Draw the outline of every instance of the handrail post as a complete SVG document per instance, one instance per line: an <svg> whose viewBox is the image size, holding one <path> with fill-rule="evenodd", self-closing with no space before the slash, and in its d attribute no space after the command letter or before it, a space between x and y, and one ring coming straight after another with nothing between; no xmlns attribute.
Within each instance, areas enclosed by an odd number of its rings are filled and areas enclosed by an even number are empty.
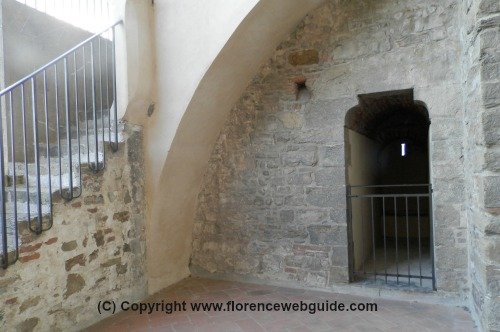
<svg viewBox="0 0 500 332"><path fill-rule="evenodd" d="M109 145L111 145L113 151L118 151L118 134L117 103L117 99L118 99L117 95L116 72L116 37L115 26L113 26L112 29L112 62L113 60L112 69L113 91L114 102L113 105L114 125L114 129L115 141ZM113 147L113 143L115 144Z"/></svg>
<svg viewBox="0 0 500 332"><path fill-rule="evenodd" d="M37 107L37 98L36 81L35 77L32 77L31 82L32 106L34 145L35 167L36 176L37 198L37 208L38 206L37 215L37 221L35 233L40 235L42 228L42 205L41 182L40 164L39 145L38 120Z"/></svg>

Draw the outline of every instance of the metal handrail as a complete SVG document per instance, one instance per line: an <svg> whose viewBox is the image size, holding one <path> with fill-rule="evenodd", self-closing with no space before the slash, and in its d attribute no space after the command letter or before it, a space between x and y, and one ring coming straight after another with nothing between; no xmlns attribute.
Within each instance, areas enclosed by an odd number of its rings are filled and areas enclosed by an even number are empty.
<svg viewBox="0 0 500 332"><path fill-rule="evenodd" d="M0 121L0 253L2 267L6 268L19 259L19 222L26 221L30 231L38 234L51 228L53 223L52 206L53 180L59 180L59 194L66 202L82 195L82 157L86 155L86 163L91 171L98 172L105 168L106 131L111 151L115 152L118 148L118 129L116 87L115 27L123 21L119 20L83 41L25 77L0 92L0 119L5 109L6 126ZM24 190L24 203L20 201L19 190ZM11 182L7 182L6 169L10 170ZM18 176L23 176L24 187L20 187L23 183L18 183ZM41 135L38 127L42 122L45 128ZM56 148L57 156L52 155L51 145ZM82 117L85 122L84 131L80 127ZM111 32L109 42L104 36ZM41 176L48 176L43 182ZM48 188L48 194L41 189ZM44 175L43 165L47 167ZM12 195L9 201L9 191ZM34 174L29 172L34 169Z"/></svg>
<svg viewBox="0 0 500 332"><path fill-rule="evenodd" d="M84 45L97 38L111 29L118 25L124 21L121 19L108 26L104 29L83 41L54 59L33 72L11 85L0 91L0 96L2 96L23 83L24 83L30 79L56 63L72 53Z"/></svg>

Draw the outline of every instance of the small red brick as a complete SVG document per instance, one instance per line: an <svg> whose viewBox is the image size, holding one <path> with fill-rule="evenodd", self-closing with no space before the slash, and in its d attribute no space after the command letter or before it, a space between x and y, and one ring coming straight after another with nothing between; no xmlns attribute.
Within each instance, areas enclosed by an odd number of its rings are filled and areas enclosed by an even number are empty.
<svg viewBox="0 0 500 332"><path fill-rule="evenodd" d="M42 243L36 243L38 244L31 245L21 246L19 252L22 253L33 252L37 250L41 247Z"/></svg>
<svg viewBox="0 0 500 332"><path fill-rule="evenodd" d="M45 242L46 245L49 245L57 242L58 238L59 237L54 237L52 238L51 238L46 241Z"/></svg>
<svg viewBox="0 0 500 332"><path fill-rule="evenodd" d="M37 252L36 252L32 254L27 256L23 256L19 258L20 262L24 263L28 262L32 260L36 260L36 259L40 258L40 254Z"/></svg>
<svg viewBox="0 0 500 332"><path fill-rule="evenodd" d="M5 304L9 305L16 304L17 302L17 297L12 298L8 299L5 302Z"/></svg>

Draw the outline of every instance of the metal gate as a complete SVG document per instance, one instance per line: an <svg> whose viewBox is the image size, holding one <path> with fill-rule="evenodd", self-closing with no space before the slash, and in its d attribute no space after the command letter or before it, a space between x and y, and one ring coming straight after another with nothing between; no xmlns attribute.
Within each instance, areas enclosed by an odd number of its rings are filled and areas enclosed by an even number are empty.
<svg viewBox="0 0 500 332"><path fill-rule="evenodd" d="M415 184L413 185L365 185L347 186L350 280L355 281L371 281L388 284L414 286L436 290L435 279L433 245L432 206L432 188L430 184Z"/></svg>

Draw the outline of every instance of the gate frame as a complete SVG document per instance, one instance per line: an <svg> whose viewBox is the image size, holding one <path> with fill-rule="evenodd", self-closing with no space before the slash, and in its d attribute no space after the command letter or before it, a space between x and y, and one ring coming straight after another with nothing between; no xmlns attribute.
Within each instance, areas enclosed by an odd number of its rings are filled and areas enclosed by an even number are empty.
<svg viewBox="0 0 500 332"><path fill-rule="evenodd" d="M346 213L347 217L348 257L349 283L356 282L355 275L354 246L353 234L352 205L352 198L368 196L366 195L352 195L352 188L370 188L421 187L428 187L427 194L417 194L417 197L423 196L428 197L429 201L429 246L430 250L429 253L431 261L431 270L432 290L437 291L436 284L434 245L434 227L432 198L433 194L432 183L426 184L412 184L390 185L346 185L346 197L347 209ZM389 194L388 197L415 197L415 194L403 194L399 195L393 194ZM424 278L420 276L423 279L429 279L429 277ZM380 275L384 275L382 272Z"/></svg>

